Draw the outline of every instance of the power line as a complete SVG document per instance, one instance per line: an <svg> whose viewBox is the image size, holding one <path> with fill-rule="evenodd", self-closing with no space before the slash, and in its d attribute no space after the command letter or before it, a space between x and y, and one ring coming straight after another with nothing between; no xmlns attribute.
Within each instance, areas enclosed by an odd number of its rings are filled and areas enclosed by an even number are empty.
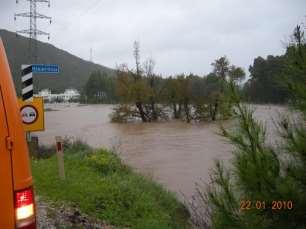
<svg viewBox="0 0 306 229"><path fill-rule="evenodd" d="M104 1L98 0L96 0L94 3L80 14L79 17L82 17L87 14L93 9L95 9Z"/></svg>
<svg viewBox="0 0 306 229"><path fill-rule="evenodd" d="M16 20L18 16L19 17L26 17L30 19L29 24L29 29L27 29L16 31L16 34L25 34L29 35L29 59L30 63L37 62L37 36L40 35L44 35L48 36L48 39L50 39L50 34L41 30L37 29L37 19L45 19L49 20L51 25L52 19L52 18L48 16L41 14L37 12L37 3L48 3L48 7L50 7L50 0L27 0L30 4L30 10L29 12L19 13L15 13L14 16L14 20ZM18 0L16 0L16 3L18 3Z"/></svg>

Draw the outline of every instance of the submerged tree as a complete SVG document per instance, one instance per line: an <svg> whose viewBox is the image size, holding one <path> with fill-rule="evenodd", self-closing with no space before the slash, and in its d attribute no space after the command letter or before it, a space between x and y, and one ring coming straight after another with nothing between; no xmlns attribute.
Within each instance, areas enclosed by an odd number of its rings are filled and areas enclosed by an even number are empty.
<svg viewBox="0 0 306 229"><path fill-rule="evenodd" d="M229 61L226 56L223 56L218 59L217 59L211 64L213 67L213 72L216 76L221 78L225 81L230 69L229 64L230 64Z"/></svg>
<svg viewBox="0 0 306 229"><path fill-rule="evenodd" d="M237 84L241 83L245 78L246 75L244 70L240 67L235 67L237 66L234 65L230 66L229 72L229 76L230 80L234 81Z"/></svg>
<svg viewBox="0 0 306 229"><path fill-rule="evenodd" d="M160 102L160 96L162 88L161 83L161 77L157 76L154 72L154 68L155 64L153 59L149 59L141 66L140 59L140 50L139 43L135 41L134 46L135 70L130 70L126 65L122 65L118 67L117 74L117 94L121 100L119 105L115 109L113 116L113 121L127 121L127 119L138 117L144 122L149 122L158 120L160 118L165 118L162 110L158 103Z"/></svg>
<svg viewBox="0 0 306 229"><path fill-rule="evenodd" d="M245 75L243 70L238 67L229 65L229 61L226 57L222 57L216 60L213 64L213 72L207 76L202 77L192 74L187 75L183 74L166 79L154 73L155 62L149 58L141 65L139 43L135 41L134 46L135 70L130 69L125 65L119 66L117 70L117 94L120 100L120 104L115 107L112 120L117 122L124 121L131 119L139 118L144 122L149 122L168 119L168 118L181 119L187 122L196 121L214 121L218 119L225 119L231 116L232 109L231 102L227 94L228 81L231 79L238 83L243 79Z"/></svg>
<svg viewBox="0 0 306 229"><path fill-rule="evenodd" d="M170 108L172 112L172 115L174 119L180 119L181 117L182 104L181 101L179 90L179 83L177 79L172 77L170 77L166 80L165 84L164 89L161 95L162 97L162 99L161 99L163 103L168 105Z"/></svg>
<svg viewBox="0 0 306 229"><path fill-rule="evenodd" d="M234 66L235 65L230 66L230 63L226 56L224 56L218 59L217 59L211 64L213 67L213 72L209 75L209 79L215 82L214 90L211 93L209 100L210 100L209 107L210 112L210 116L213 121L217 119L217 118L221 119L225 119L229 118L232 114L232 102L230 96L228 95L228 91L229 81L237 83L241 81L245 77L245 73L242 68Z"/></svg>

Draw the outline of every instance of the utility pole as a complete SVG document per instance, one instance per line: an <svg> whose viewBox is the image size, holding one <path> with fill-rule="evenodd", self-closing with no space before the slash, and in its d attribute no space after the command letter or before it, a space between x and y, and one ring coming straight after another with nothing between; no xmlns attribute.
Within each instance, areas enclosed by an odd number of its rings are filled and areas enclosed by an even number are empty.
<svg viewBox="0 0 306 229"><path fill-rule="evenodd" d="M29 24L29 29L27 29L16 31L16 34L25 34L29 35L29 60L30 64L36 63L37 61L37 36L40 35L44 35L48 36L48 39L50 39L50 34L41 30L37 29L37 18L41 19L45 19L49 20L51 25L52 20L51 17L41 14L37 12L37 3L48 3L48 7L50 7L50 0L27 0L30 4L30 11L28 12L14 14L14 20L16 20L18 16L19 17L26 17L30 19ZM16 3L18 3L18 0L16 0Z"/></svg>
<svg viewBox="0 0 306 229"><path fill-rule="evenodd" d="M93 62L93 51L91 47L90 50L90 62Z"/></svg>

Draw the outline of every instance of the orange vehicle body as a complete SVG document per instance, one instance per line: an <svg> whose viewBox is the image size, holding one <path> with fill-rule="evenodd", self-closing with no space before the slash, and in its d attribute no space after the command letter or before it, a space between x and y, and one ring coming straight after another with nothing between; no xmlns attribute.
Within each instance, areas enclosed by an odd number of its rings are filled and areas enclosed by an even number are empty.
<svg viewBox="0 0 306 229"><path fill-rule="evenodd" d="M32 187L33 183L32 179L28 148L23 127L18 103L13 81L11 75L8 62L3 44L0 37L0 228L6 229L15 228L36 228L34 202L34 197ZM32 201L29 205L23 205L23 200ZM26 189L26 193L22 191Z"/></svg>

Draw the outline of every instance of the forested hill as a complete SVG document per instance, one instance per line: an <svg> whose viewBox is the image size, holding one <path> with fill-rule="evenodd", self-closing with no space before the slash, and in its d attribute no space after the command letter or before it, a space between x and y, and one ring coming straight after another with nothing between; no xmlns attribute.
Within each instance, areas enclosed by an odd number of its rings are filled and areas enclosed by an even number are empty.
<svg viewBox="0 0 306 229"><path fill-rule="evenodd" d="M42 64L58 64L60 67L60 73L56 75L46 75L48 74L41 75L35 74L34 79L35 91L45 88L50 88L53 92L58 92L70 87L81 89L87 81L91 72L99 70L111 75L114 74L114 70L82 59L56 47L47 43L42 42L38 42L38 59L37 63ZM21 82L20 69L22 64L28 64L28 49L29 45L28 38L21 36L9 31L0 29L0 36L4 44L13 76L15 82L17 93L20 93Z"/></svg>

